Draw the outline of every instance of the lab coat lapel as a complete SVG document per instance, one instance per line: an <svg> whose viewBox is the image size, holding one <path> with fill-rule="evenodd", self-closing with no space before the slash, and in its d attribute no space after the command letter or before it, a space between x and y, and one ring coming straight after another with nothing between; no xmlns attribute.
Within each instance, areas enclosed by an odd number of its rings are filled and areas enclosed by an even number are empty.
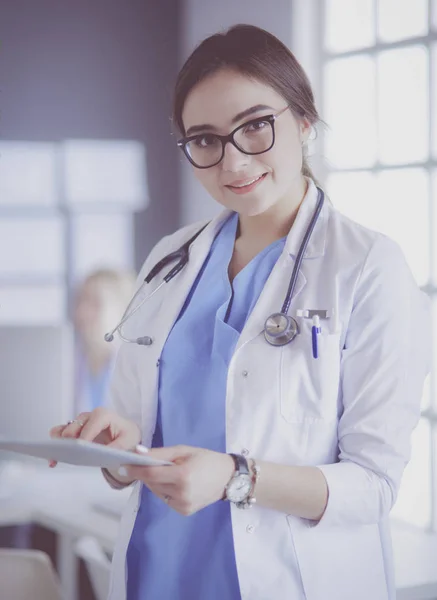
<svg viewBox="0 0 437 600"><path fill-rule="evenodd" d="M288 289L298 251L315 211L318 200L318 191L312 180L308 179L308 189L292 227L289 233L282 253L272 271L246 324L241 333L236 350L263 332L266 319L272 314L280 312ZM325 248L328 213L327 199L324 206L320 214L307 247L302 265L297 278L295 289L288 313L295 318L297 308L307 308L298 305L297 299L307 283L304 271L308 261L324 256Z"/></svg>
<svg viewBox="0 0 437 600"><path fill-rule="evenodd" d="M215 217L193 243L190 249L189 260L188 265L171 281L167 284L168 288L165 293L159 314L159 318L152 328L152 336L159 344L161 350L172 327L176 320L203 264L208 255L211 246L218 231L223 223L230 215L231 211L225 210ZM179 248L171 248L166 251L168 255ZM203 226L200 224L199 229Z"/></svg>
<svg viewBox="0 0 437 600"><path fill-rule="evenodd" d="M259 298L242 331L236 347L236 351L248 342L263 332L265 323L267 319L271 314L280 312L285 298L294 266L294 262L291 257L284 252L279 258L268 279ZM307 280L302 271L299 271L292 303L291 307L295 306L295 300L304 288ZM288 314L293 314L292 308Z"/></svg>

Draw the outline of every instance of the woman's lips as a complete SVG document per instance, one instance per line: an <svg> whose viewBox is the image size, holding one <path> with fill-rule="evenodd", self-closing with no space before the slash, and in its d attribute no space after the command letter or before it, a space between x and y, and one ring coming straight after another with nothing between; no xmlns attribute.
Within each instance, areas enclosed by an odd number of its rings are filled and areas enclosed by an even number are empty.
<svg viewBox="0 0 437 600"><path fill-rule="evenodd" d="M248 183L247 184L231 185L227 185L225 186L233 192L237 194L243 194L247 193L251 191L264 180L268 173L264 173L263 175L256 177L258 178L247 179Z"/></svg>

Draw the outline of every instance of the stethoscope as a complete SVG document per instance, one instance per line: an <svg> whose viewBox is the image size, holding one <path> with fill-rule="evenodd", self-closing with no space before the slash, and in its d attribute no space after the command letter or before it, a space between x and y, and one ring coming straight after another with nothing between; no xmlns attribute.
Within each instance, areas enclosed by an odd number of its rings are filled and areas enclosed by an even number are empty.
<svg viewBox="0 0 437 600"><path fill-rule="evenodd" d="M145 278L143 283L135 294L125 311L122 318L115 328L104 336L107 342L113 341L115 332L118 331L121 339L128 343L134 343L147 346L153 343L152 337L146 336L133 339L123 336L121 328L141 307L159 291L164 284L168 283L188 264L190 247L208 224L203 227L177 250L166 256L156 264ZM288 312L305 252L324 203L324 192L318 187L318 199L315 211L299 249L285 299L280 312L270 315L265 322L264 329L264 337L271 346L283 346L292 342L299 332L298 323ZM151 282L164 268L177 259L177 264L171 269L152 293L145 297L137 307L130 311L132 305L145 286Z"/></svg>

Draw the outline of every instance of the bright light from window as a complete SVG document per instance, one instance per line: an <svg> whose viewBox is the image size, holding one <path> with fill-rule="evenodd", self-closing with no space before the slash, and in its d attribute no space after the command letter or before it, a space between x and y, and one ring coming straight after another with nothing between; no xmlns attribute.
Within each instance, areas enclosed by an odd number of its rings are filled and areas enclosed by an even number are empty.
<svg viewBox="0 0 437 600"><path fill-rule="evenodd" d="M65 290L62 284L55 284L51 285L38 285L30 286L26 285L6 286L0 286L0 324L6 324L24 325L27 324L57 324L65 322Z"/></svg>
<svg viewBox="0 0 437 600"><path fill-rule="evenodd" d="M385 42L392 42L416 36L422 36L428 34L428 0L379 0L378 5L378 10L379 38Z"/></svg>
<svg viewBox="0 0 437 600"><path fill-rule="evenodd" d="M433 63L432 61L433 68L432 79L431 102L431 109L433 112L433 120L432 143L432 152L435 159L437 159L437 43L432 45L432 55ZM437 12L437 6L436 9Z"/></svg>
<svg viewBox="0 0 437 600"><path fill-rule="evenodd" d="M434 169L432 173L432 179L433 201L433 216L432 231L437 233L437 169ZM432 281L434 286L437 286L437 236L434 236L433 241L433 266Z"/></svg>
<svg viewBox="0 0 437 600"><path fill-rule="evenodd" d="M428 55L426 49L420 45L408 48L398 49L381 52L378 58L378 91L380 158L383 163L396 164L426 160L428 156Z"/></svg>
<svg viewBox="0 0 437 600"><path fill-rule="evenodd" d="M131 214L88 214L84 213L75 215L72 220L73 248L73 273L75 279L80 279L95 269L102 268L133 269L133 226Z"/></svg>
<svg viewBox="0 0 437 600"><path fill-rule="evenodd" d="M58 276L62 274L65 268L64 259L65 252L64 243L64 226L62 220L58 217L22 218L7 218L3 217L0 221L0 278L17 279L29 276L33 278L37 277Z"/></svg>
<svg viewBox="0 0 437 600"><path fill-rule="evenodd" d="M325 43L327 50L334 52L341 52L360 48L372 45L375 39L374 26L374 0L327 0L326 4L325 39Z"/></svg>
<svg viewBox="0 0 437 600"><path fill-rule="evenodd" d="M31 142L19 142L5 141L0 143L0 206L35 206L39 207L52 206L57 202L56 181L56 150L54 144Z"/></svg>
<svg viewBox="0 0 437 600"><path fill-rule="evenodd" d="M422 285L428 282L430 273L429 248L429 224L428 179L426 171L422 169L406 169L382 172L378 177L365 173L334 173L329 176L327 187L328 193L332 196L335 207L354 220L371 229L384 233L399 243L403 250L410 267L418 283Z"/></svg>
<svg viewBox="0 0 437 600"><path fill-rule="evenodd" d="M359 166L372 166L376 159L376 107L375 70L373 60L367 56L354 57L330 61L326 67L325 76L325 118L330 129L326 134L326 158L334 166L340 168L353 168Z"/></svg>
<svg viewBox="0 0 437 600"><path fill-rule="evenodd" d="M138 142L130 141L70 140L64 143L65 190L67 201L77 206L91 203L120 204L126 209L131 208L142 208L148 205L148 193L146 175L146 157L144 145Z"/></svg>

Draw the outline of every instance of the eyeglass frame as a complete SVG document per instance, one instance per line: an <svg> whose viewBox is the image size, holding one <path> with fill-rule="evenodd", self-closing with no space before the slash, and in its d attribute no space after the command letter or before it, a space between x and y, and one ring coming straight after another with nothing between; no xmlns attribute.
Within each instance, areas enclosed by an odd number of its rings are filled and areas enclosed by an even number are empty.
<svg viewBox="0 0 437 600"><path fill-rule="evenodd" d="M211 168L217 165L223 160L225 152L225 145L229 142L242 153L248 155L258 155L270 151L275 142L275 131L274 124L277 118L287 110L291 106L287 105L277 113L261 116L245 122L240 125L227 135L222 135L210 132L200 133L180 139L177 142L178 147L180 147L189 161L195 168L204 169ZM265 121L269 122L272 130L272 143L268 148L259 152L247 152L238 146L234 139L236 132L248 125ZM222 145L222 151L220 159L216 162L207 166L200 166L193 161L187 149L188 143L198 138L207 135L212 135L219 139Z"/></svg>

